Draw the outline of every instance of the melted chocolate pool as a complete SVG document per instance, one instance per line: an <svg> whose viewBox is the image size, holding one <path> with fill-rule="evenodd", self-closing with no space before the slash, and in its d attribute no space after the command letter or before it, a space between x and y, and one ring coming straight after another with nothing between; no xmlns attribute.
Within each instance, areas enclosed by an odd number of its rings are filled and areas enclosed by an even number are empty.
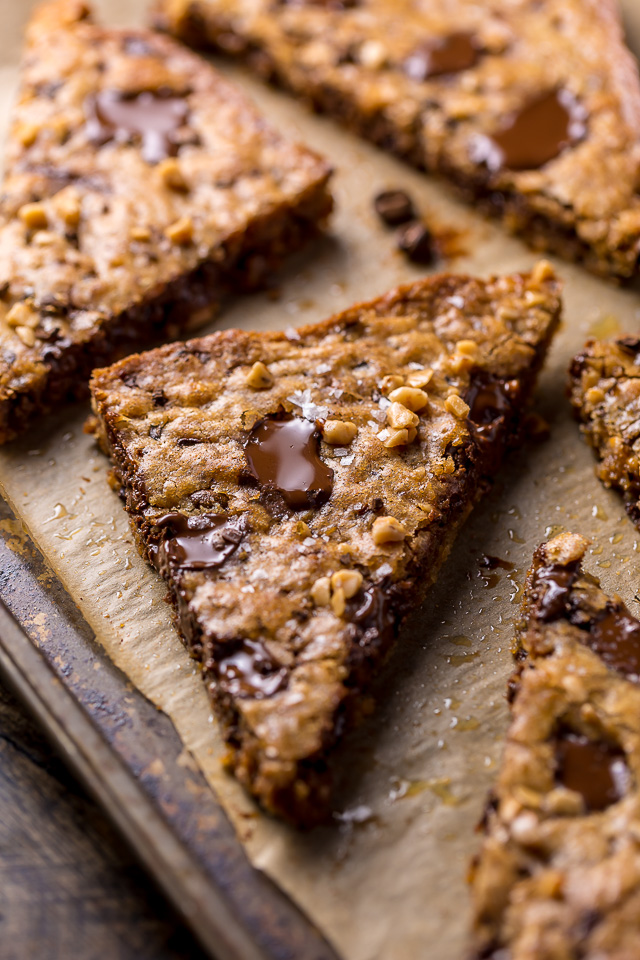
<svg viewBox="0 0 640 960"><path fill-rule="evenodd" d="M535 614L538 619L544 622L549 622L560 618L566 613L571 589L576 576L576 565L568 566L552 565L547 567L542 567L537 570L534 584L536 593Z"/></svg>
<svg viewBox="0 0 640 960"><path fill-rule="evenodd" d="M629 780L629 771L622 751L603 741L595 742L582 735L566 732L560 736L556 744L557 781L567 788L580 794L583 798L588 811L601 811L621 799L627 788Z"/></svg>
<svg viewBox="0 0 640 960"><path fill-rule="evenodd" d="M236 550L242 539L244 532L238 521L232 521L225 515L217 514L188 517L179 513L169 513L157 521L157 526L168 531L167 535L161 546L169 565L173 568L188 570L218 569Z"/></svg>
<svg viewBox="0 0 640 960"><path fill-rule="evenodd" d="M404 61L404 70L411 79L418 82L422 82L432 77L457 73L470 68L476 64L481 52L472 34L465 32L456 32L438 41L421 45Z"/></svg>
<svg viewBox="0 0 640 960"><path fill-rule="evenodd" d="M515 171L539 168L558 156L562 151L584 137L586 130L585 115L583 110L567 90L552 90L530 101L499 131L479 143L474 159L485 163L491 171L507 168Z"/></svg>
<svg viewBox="0 0 640 960"><path fill-rule="evenodd" d="M614 609L609 610L603 618L590 624L589 637L586 641L587 645L599 655L606 665L628 677L640 678L640 623L625 610Z"/></svg>
<svg viewBox="0 0 640 960"><path fill-rule="evenodd" d="M134 96L125 96L117 91L103 90L87 102L87 134L90 140L101 145L113 140L125 143L136 137L141 138L142 159L151 164L155 164L178 152L172 136L186 121L189 107L184 98L158 95L150 92L144 92Z"/></svg>
<svg viewBox="0 0 640 960"><path fill-rule="evenodd" d="M251 474L263 488L278 491L291 509L298 510L319 506L327 501L331 495L333 486L333 471L320 459L319 452L320 432L314 423L301 418L288 417L283 419L266 418L258 422L252 430L245 446L245 456Z"/></svg>
<svg viewBox="0 0 640 960"><path fill-rule="evenodd" d="M488 374L474 376L464 397L470 408L469 418L475 426L475 431L477 435L488 440L493 441L504 422L505 418L513 411L512 395L517 390L517 381L506 381Z"/></svg>
<svg viewBox="0 0 640 960"><path fill-rule="evenodd" d="M218 682L225 692L234 697L250 697L261 699L272 696L286 685L287 668L277 666L262 643L256 640L245 639L231 643L229 652L217 659Z"/></svg>

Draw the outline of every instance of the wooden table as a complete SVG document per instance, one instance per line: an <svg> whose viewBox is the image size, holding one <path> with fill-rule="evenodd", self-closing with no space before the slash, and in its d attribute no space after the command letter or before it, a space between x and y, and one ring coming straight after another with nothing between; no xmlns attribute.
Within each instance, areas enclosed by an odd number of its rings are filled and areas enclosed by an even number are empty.
<svg viewBox="0 0 640 960"><path fill-rule="evenodd" d="M50 749L47 742L10 693L0 685L0 960L173 960L204 960L204 954L127 850L106 819Z"/></svg>

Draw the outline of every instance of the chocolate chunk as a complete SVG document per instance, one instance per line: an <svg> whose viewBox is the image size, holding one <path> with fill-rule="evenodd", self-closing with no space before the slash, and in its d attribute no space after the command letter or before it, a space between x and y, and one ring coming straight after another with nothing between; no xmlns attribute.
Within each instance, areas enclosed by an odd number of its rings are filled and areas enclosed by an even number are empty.
<svg viewBox="0 0 640 960"><path fill-rule="evenodd" d="M184 98L144 92L134 96L126 96L117 91L103 90L86 101L87 120L86 129L88 138L101 146L109 141L128 142L133 138L140 138L143 159L150 164L155 164L168 157L177 155L177 147L173 135L187 121L188 105Z"/></svg>
<svg viewBox="0 0 640 960"><path fill-rule="evenodd" d="M165 557L171 569L193 570L218 569L236 551L245 533L242 518L230 518L223 514L206 514L189 517L183 514L175 512L166 515L156 521L156 527L167 530L167 535L154 555L159 564Z"/></svg>
<svg viewBox="0 0 640 960"><path fill-rule="evenodd" d="M540 168L586 135L585 113L583 109L567 90L554 90L538 97L523 106L502 129L489 138L482 138L476 142L473 159L477 162L484 162L491 171L507 168L516 171Z"/></svg>
<svg viewBox="0 0 640 960"><path fill-rule="evenodd" d="M406 192L400 189L383 191L374 198L374 208L380 219L389 226L398 226L416 218L416 213L412 200Z"/></svg>
<svg viewBox="0 0 640 960"><path fill-rule="evenodd" d="M465 32L456 32L437 41L428 42L420 46L405 60L403 65L405 73L414 81L423 82L432 77L460 72L474 66L478 60L481 50L472 34Z"/></svg>
<svg viewBox="0 0 640 960"><path fill-rule="evenodd" d="M432 264L436 260L433 242L433 238L428 228L417 220L410 223L399 232L397 240L397 246L411 262L427 266Z"/></svg>
<svg viewBox="0 0 640 960"><path fill-rule="evenodd" d="M620 609L610 606L603 618L591 623L587 645L597 653L607 666L626 676L640 679L640 623L624 608Z"/></svg>
<svg viewBox="0 0 640 960"><path fill-rule="evenodd" d="M258 422L252 430L245 446L245 454L250 473L264 489L280 492L289 508L296 510L320 506L330 498L333 486L333 471L320 459L319 452L320 432L315 424L305 419L288 416L284 418L268 417Z"/></svg>
<svg viewBox="0 0 640 960"><path fill-rule="evenodd" d="M350 620L359 626L362 633L359 642L361 647L373 643L384 647L393 640L395 620L383 584L377 584L368 587L363 594L358 594L350 606Z"/></svg>
<svg viewBox="0 0 640 960"><path fill-rule="evenodd" d="M288 671L283 667L278 667L261 641L245 639L229 643L229 652L224 651L218 655L215 667L219 685L223 691L233 697L261 699L272 696L286 685Z"/></svg>
<svg viewBox="0 0 640 960"><path fill-rule="evenodd" d="M593 812L601 811L620 800L628 786L630 777L623 751L603 741L593 741L582 735L567 731L560 734L556 746L556 778L558 783L580 794L583 798L588 811Z"/></svg>
<svg viewBox="0 0 640 960"><path fill-rule="evenodd" d="M470 385L463 398L470 407L469 419L474 424L474 433L483 439L493 441L499 430L503 428L506 418L513 412L518 386L517 381L508 381L479 372L472 376Z"/></svg>
<svg viewBox="0 0 640 960"><path fill-rule="evenodd" d="M567 611L571 588L577 575L576 565L565 566L554 565L546 567L541 567L536 573L533 588L535 592L536 600L534 611L536 618L544 622L548 622L561 618Z"/></svg>

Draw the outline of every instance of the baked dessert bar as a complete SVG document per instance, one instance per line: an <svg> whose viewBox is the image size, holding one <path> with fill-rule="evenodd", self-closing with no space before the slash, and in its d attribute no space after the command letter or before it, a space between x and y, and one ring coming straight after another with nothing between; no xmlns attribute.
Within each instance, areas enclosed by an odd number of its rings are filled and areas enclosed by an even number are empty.
<svg viewBox="0 0 640 960"><path fill-rule="evenodd" d="M144 31L107 30L93 24L81 0L62 0L38 8L28 26L18 102L13 114L0 199L0 443L15 437L33 418L71 398L86 395L90 371L160 337L173 337L210 319L222 294L252 289L266 279L282 258L311 236L330 211L327 164L315 154L287 141L270 128L242 94L200 58L168 38Z"/></svg>
<svg viewBox="0 0 640 960"><path fill-rule="evenodd" d="M499 778L484 819L485 840L472 872L474 907L474 960L561 960L629 960L637 955L640 936L640 863L638 834L640 821L640 623L618 598L609 598L581 565L588 542L576 534L563 534L539 548L526 584L523 623L519 638L519 668L511 684L512 718Z"/></svg>
<svg viewBox="0 0 640 960"><path fill-rule="evenodd" d="M559 286L549 265L541 262L531 274L481 280L444 274L407 286L320 323L287 332L251 333L232 330L135 356L94 374L91 387L100 443L113 460L115 483L122 493L141 551L167 579L183 640L198 661L230 746L229 766L267 810L304 825L323 818L330 807L330 750L363 707L362 695L409 609L419 603L447 554L461 524L496 471L506 447L517 439L520 419L560 316Z"/></svg>
<svg viewBox="0 0 640 960"><path fill-rule="evenodd" d="M582 430L600 459L597 470L598 475L605 485L619 489L622 493L627 510L636 525L640 527L640 337L625 336L609 342L588 341L583 351L573 360L570 370L570 397L577 417L582 423Z"/></svg>
<svg viewBox="0 0 640 960"><path fill-rule="evenodd" d="M585 2L581 0L522 0L507 4L493 0L268 0L156 0L155 22L191 44L211 47L244 59L262 76L286 86L315 107L339 118L347 127L423 168L446 175L477 205L481 203L534 245L583 262L598 273L624 278L636 273L640 241L640 203L637 174L640 151L640 86L636 63L624 43L616 0Z"/></svg>

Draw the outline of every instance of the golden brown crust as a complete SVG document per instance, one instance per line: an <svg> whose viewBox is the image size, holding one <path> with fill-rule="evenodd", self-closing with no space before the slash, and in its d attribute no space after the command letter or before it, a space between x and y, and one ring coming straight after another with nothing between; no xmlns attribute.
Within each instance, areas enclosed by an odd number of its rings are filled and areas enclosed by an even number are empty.
<svg viewBox="0 0 640 960"><path fill-rule="evenodd" d="M443 275L419 282L323 322L288 334L229 331L129 358L93 376L92 391L101 442L112 458L141 547L168 578L186 643L205 666L205 675L232 749L231 763L237 776L267 809L301 823L325 816L330 798L329 750L358 708L358 698L393 639L403 617L431 584L462 522L497 468L505 446L516 438L520 416L559 319L559 286L549 266L541 263L532 274L484 280ZM247 444L266 423L291 423L317 437L321 471L334 472L328 493L293 510L280 487L263 483L252 471ZM170 566L161 517L176 512L182 516L223 515L228 536L241 538L218 569L195 572ZM173 519L170 538L185 521Z"/></svg>
<svg viewBox="0 0 640 960"><path fill-rule="evenodd" d="M285 140L267 126L248 100L206 63L170 39L145 31L106 30L90 22L84 3L62 0L39 7L28 28L20 88L8 144L0 210L0 443L12 438L36 414L86 390L90 371L144 343L201 325L214 315L220 298L229 292L253 288L327 216L332 202L327 192L328 166L313 153ZM129 120L140 97L144 102L132 123L142 123L142 131L109 125L104 110L124 111ZM164 131L153 128L153 115L168 127Z"/></svg>
<svg viewBox="0 0 640 960"><path fill-rule="evenodd" d="M589 542L579 535L567 533L538 548L527 580L518 649L519 669L511 684L512 719L499 776L484 818L485 839L472 871L474 910L474 959L549 960L579 956L585 960L629 960L635 956L640 929L640 859L638 855L640 756L640 624L618 598L609 598L580 566ZM579 761L567 774L566 743Z"/></svg>
<svg viewBox="0 0 640 960"><path fill-rule="evenodd" d="M549 248L602 274L623 277L635 274L640 244L640 201L637 195L637 174L640 145L640 88L637 65L624 43L618 5L612 0L520 0L514 3L437 0L358 0L354 3L254 0L158 0L155 20L191 44L207 44L248 61L257 72L292 89L315 107L335 115L351 129L421 166L451 178L475 204L479 201L537 248ZM524 103L552 89L568 91L586 115L587 136L538 169L490 169L478 160L484 144ZM460 71L416 79L414 57L436 40L461 33L471 34L482 55Z"/></svg>

